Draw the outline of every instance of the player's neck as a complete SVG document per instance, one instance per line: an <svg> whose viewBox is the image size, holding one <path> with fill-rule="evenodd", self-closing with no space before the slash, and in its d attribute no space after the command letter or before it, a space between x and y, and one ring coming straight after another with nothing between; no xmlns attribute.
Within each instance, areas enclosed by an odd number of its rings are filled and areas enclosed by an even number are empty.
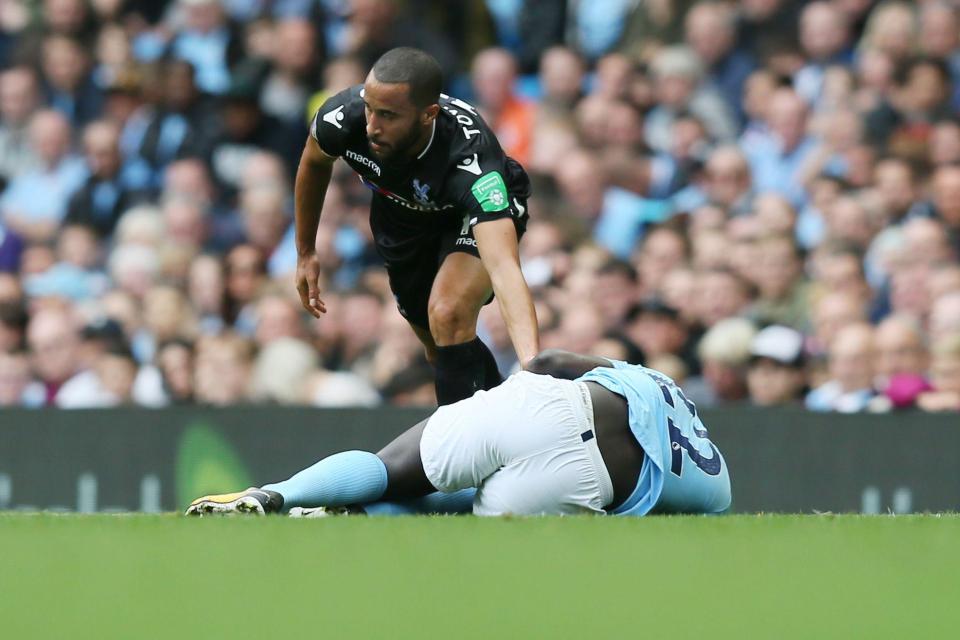
<svg viewBox="0 0 960 640"><path fill-rule="evenodd" d="M436 118L430 124L422 128L420 136L417 143L412 148L408 160L412 161L420 158L426 151L432 143L435 132L436 122Z"/></svg>

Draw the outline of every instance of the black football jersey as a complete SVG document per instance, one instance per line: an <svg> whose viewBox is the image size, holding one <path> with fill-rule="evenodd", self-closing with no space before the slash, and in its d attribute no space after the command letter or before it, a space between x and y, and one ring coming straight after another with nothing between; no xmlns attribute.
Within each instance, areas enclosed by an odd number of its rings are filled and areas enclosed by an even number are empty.
<svg viewBox="0 0 960 640"><path fill-rule="evenodd" d="M373 211L387 219L374 226L392 235L402 235L407 231L416 236L428 230L462 228L464 233L479 222L512 217L520 230L524 227L527 218L526 199L529 195L529 179L519 163L505 155L496 137L474 108L466 102L441 94L440 107L428 145L416 158L399 166L382 164L372 153L368 145L362 85L357 85L329 98L318 110L311 125L311 134L326 154L344 159L374 193Z"/></svg>

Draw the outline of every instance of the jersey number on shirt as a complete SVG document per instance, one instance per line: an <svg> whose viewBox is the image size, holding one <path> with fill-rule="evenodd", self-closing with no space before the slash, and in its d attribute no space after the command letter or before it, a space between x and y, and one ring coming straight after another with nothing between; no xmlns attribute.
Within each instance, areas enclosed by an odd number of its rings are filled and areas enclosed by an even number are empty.
<svg viewBox="0 0 960 640"><path fill-rule="evenodd" d="M721 472L721 459L718 451L714 445L707 440L713 453L711 458L704 457L676 425L672 418L668 417L667 421L671 447L671 472L680 478L683 467L683 450L687 452L688 456L699 469L708 475L715 476ZM691 425L696 436L703 439L708 439L708 432L704 429L697 428L697 414L695 404L685 397L681 389L666 378L653 377L662 391L665 402L671 407L675 408L674 395L665 383L670 382L670 386L689 412L693 421Z"/></svg>

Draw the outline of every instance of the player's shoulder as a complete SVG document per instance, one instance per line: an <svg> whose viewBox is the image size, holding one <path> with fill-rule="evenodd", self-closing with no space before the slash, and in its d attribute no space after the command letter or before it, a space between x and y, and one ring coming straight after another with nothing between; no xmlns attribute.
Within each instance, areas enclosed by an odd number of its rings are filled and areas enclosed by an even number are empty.
<svg viewBox="0 0 960 640"><path fill-rule="evenodd" d="M355 85L327 98L319 108L314 117L311 128L311 133L319 140L332 137L344 137L360 126L365 127L364 104L362 94L364 85Z"/></svg>
<svg viewBox="0 0 960 640"><path fill-rule="evenodd" d="M449 145L452 159L464 154L484 151L500 155L503 153L495 135L476 107L465 101L442 93L439 104L441 108L440 121L445 133L449 138Z"/></svg>

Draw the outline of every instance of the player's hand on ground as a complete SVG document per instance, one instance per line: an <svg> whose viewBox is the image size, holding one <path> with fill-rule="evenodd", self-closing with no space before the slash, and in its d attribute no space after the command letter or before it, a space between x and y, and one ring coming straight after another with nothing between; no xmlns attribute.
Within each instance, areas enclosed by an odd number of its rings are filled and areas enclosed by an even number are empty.
<svg viewBox="0 0 960 640"><path fill-rule="evenodd" d="M316 318L319 318L321 313L326 313L325 303L319 298L319 281L320 269L318 255L314 252L297 256L296 285L303 307Z"/></svg>

